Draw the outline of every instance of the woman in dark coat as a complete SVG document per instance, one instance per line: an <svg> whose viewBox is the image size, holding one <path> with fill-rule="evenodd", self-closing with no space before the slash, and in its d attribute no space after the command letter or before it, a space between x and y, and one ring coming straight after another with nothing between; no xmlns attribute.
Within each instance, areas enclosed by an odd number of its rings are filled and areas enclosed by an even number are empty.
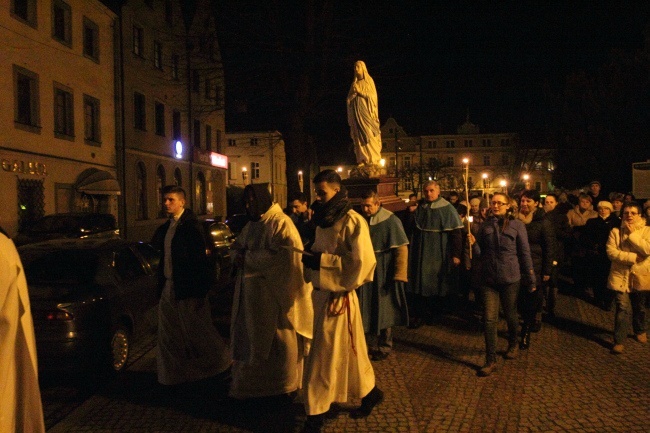
<svg viewBox="0 0 650 433"><path fill-rule="evenodd" d="M572 238L572 231L567 216L558 209L558 196L553 193L549 193L545 198L543 207L546 213L545 217L552 223L556 239L555 260L550 280L546 287L545 295L546 299L546 310L549 317L555 317L555 307L557 299L558 289L558 277L561 270L567 270L568 266L566 261L565 248Z"/></svg>
<svg viewBox="0 0 650 433"><path fill-rule="evenodd" d="M497 329L499 320L499 307L501 304L508 326L508 348L505 354L505 359L514 359L518 356L517 334L518 320L516 308L520 284L523 289L532 293L536 291L536 282L525 227L520 221L513 219L509 197L503 193L495 193L491 201L492 215L482 223L476 236L469 234L470 242L473 246L473 252L479 259L482 278L481 290L484 306L486 357L485 365L479 370L479 376L489 376L496 368Z"/></svg>
<svg viewBox="0 0 650 433"><path fill-rule="evenodd" d="M588 264L587 279L587 286L592 288L594 297L594 303L599 307L607 311L611 309L613 299L613 295L607 288L607 280L611 266L611 262L607 256L606 245L611 230L615 227L620 227L621 223L621 219L613 213L613 205L607 201L599 201L597 209L599 217L588 220L584 227L582 236L580 237L581 245L585 252L586 262Z"/></svg>
<svg viewBox="0 0 650 433"><path fill-rule="evenodd" d="M541 327L541 315L543 299L544 285L548 284L552 273L555 259L556 239L552 224L545 216L545 211L539 207L540 196L538 190L525 190L521 193L520 200L519 213L516 217L525 224L534 268L539 290L532 292L522 290L520 294L520 308L523 321L520 348L527 349L530 344L530 332L537 332Z"/></svg>

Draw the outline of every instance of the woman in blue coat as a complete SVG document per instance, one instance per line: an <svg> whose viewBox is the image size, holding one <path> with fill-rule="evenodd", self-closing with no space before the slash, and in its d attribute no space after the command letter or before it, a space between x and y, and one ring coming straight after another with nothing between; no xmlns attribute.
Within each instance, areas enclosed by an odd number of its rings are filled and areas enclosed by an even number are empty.
<svg viewBox="0 0 650 433"><path fill-rule="evenodd" d="M537 289L526 229L522 222L514 219L511 210L510 199L506 193L495 193L490 204L492 213L481 226L476 236L468 234L470 241L481 265L481 292L484 303L486 358L485 364L479 371L479 376L487 376L496 370L497 331L499 316L499 304L503 309L508 327L508 348L505 355L505 359L515 359L518 354L517 330L518 326L517 300L520 284L532 293Z"/></svg>

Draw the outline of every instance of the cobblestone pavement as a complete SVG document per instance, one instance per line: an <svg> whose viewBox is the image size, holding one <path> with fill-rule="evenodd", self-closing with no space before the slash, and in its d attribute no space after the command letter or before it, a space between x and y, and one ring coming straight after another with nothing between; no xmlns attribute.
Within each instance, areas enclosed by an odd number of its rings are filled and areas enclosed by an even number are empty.
<svg viewBox="0 0 650 433"><path fill-rule="evenodd" d="M514 361L500 359L498 371L487 378L478 377L476 372L484 360L484 344L480 326L469 314L440 316L433 324L414 330L399 328L395 330L394 353L382 362L373 362L379 387L385 391L385 399L366 420L356 420L349 417L349 410L360 402L333 407L324 432L650 432L650 347L629 339L622 355L609 354L614 312L605 312L582 300L560 294L556 319L544 325L539 333L533 334L531 348ZM69 432L286 432L305 421L300 404L283 401L258 401L246 406L238 405L227 399L225 386L215 383L203 383L175 390L164 389L155 383L155 347L138 359L119 380L109 383L49 429L51 433ZM500 324L500 350L506 351L505 324Z"/></svg>

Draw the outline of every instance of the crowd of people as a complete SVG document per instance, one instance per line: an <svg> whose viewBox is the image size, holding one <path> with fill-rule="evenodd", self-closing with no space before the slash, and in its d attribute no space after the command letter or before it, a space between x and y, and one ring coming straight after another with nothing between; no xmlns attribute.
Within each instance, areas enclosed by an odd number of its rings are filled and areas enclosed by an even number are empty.
<svg viewBox="0 0 650 433"><path fill-rule="evenodd" d="M392 212L384 208L376 191L365 191L355 212L339 174L327 169L312 179L316 199L310 206L304 194L293 196L284 212L272 199L266 184L246 186L243 201L249 220L231 248L236 277L229 348L210 327L204 304L208 288L199 268L203 266L196 217L184 205L184 190L170 186L163 191L170 220L158 230L153 242L164 254L159 273L162 294L159 319L159 382L170 385L231 372L230 396L238 400L273 397L293 399L296 394L301 398L308 418L302 431L320 431L332 403L361 398L361 405L350 413L354 417L367 417L383 399L383 392L376 386L373 365L391 355L393 326L414 328L433 323L437 315L468 307L483 324L485 343L485 363L477 372L485 377L497 370L498 326L501 311L506 321L508 346L502 357L512 359L531 347L531 335L542 328L543 319L555 317L559 286L566 287L606 310L616 307L612 353L622 353L630 325L638 342L647 342L645 310L650 287L650 228L646 226L649 204L643 206L624 193L601 194L600 182L592 182L587 193L550 193L542 198L537 190L523 190L513 198L502 192L462 201L456 193L445 199L436 181L424 183L420 200L414 193L401 211Z"/></svg>
<svg viewBox="0 0 650 433"><path fill-rule="evenodd" d="M622 354L631 326L636 342L647 343L646 307L650 301L650 200L642 205L629 194L615 193L605 196L598 181L591 182L588 193L555 192L542 197L538 191L527 189L512 197L503 191L463 201L456 193L444 199L436 181L424 183L420 200L413 193L403 209L394 213L384 208L375 190L363 192L356 212L339 175L333 170L323 170L312 180L316 199L310 206L304 194L293 196L286 211L273 201L266 184L246 185L242 198L249 220L231 248L236 277L229 346L213 326L206 294L212 288L201 225L192 211L185 207L185 191L176 185L163 188L164 205L169 218L156 232L151 243L163 253L158 269L159 289L157 372L160 384L170 387L212 378L230 383L229 392L233 400L245 402L259 398L301 399L308 419L299 429L306 432L320 432L331 405L361 398L361 405L350 412L353 418L366 418L383 399L385 394L377 387L372 362L379 362L392 355L394 326L414 328L433 323L437 315L471 307L484 326L485 362L477 374L486 377L497 370L498 326L501 311L507 324L507 347L502 357L512 359L531 347L531 335L541 329L544 317L555 318L559 286L566 287L607 311L615 306L612 354ZM36 379L33 335L24 275L15 250L8 245L0 251L3 308L0 317L13 324L2 332L3 352L24 354L1 364L25 373L24 380L16 381L0 375L5 390ZM43 431L42 412L26 413L28 405L15 405L13 416L1 420ZM26 394L32 402L40 402L38 394ZM16 350L5 350L6 345L16 345Z"/></svg>

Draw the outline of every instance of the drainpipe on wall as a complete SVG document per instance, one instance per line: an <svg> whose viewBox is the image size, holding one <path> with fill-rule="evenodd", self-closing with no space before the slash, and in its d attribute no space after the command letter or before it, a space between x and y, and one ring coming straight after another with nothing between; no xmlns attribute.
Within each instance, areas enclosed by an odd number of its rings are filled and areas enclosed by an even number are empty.
<svg viewBox="0 0 650 433"><path fill-rule="evenodd" d="M116 166L117 176L120 183L121 194L118 198L118 225L121 237L127 239L127 230L126 187L127 183L126 178L126 173L125 126L124 93L123 36L122 35L122 11L120 6L117 19L113 21L115 22L114 35L114 85L115 89L114 94L115 124Z"/></svg>

